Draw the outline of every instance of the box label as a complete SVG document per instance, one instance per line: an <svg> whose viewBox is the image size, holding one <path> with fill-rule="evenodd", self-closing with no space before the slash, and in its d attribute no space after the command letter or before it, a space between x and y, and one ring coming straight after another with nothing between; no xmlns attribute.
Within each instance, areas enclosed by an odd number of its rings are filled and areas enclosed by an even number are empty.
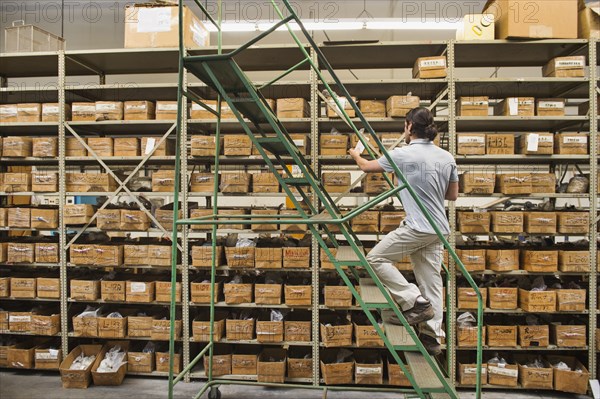
<svg viewBox="0 0 600 399"><path fill-rule="evenodd" d="M157 105L157 110L160 111L177 111L178 106L177 103L160 103L158 104Z"/></svg>
<svg viewBox="0 0 600 399"><path fill-rule="evenodd" d="M441 59L426 60L422 60L418 63L420 68L433 67L446 67L446 59L444 58L439 58Z"/></svg>
<svg viewBox="0 0 600 399"><path fill-rule="evenodd" d="M304 144L304 139L294 139L293 141L294 145L296 145L298 147L302 147L306 144Z"/></svg>
<svg viewBox="0 0 600 399"><path fill-rule="evenodd" d="M131 292L134 293L142 293L146 291L146 283L140 282L132 282L130 286Z"/></svg>
<svg viewBox="0 0 600 399"><path fill-rule="evenodd" d="M95 112L96 109L95 104L90 104L92 105L73 105L72 109L74 113L80 112L83 113L91 113Z"/></svg>
<svg viewBox="0 0 600 399"><path fill-rule="evenodd" d="M585 62L582 58L577 60L556 60L555 65L555 69L562 68L581 68L585 67Z"/></svg>
<svg viewBox="0 0 600 399"><path fill-rule="evenodd" d="M577 137L569 136L571 137L563 137L563 143L566 144L587 144L588 140L587 136L583 136Z"/></svg>
<svg viewBox="0 0 600 399"><path fill-rule="evenodd" d="M49 348L48 352L36 352L35 355L35 359L38 360L57 360L58 358L58 350L50 349Z"/></svg>
<svg viewBox="0 0 600 399"><path fill-rule="evenodd" d="M115 103L97 103L95 108L97 112L107 112L116 111L117 109L117 104Z"/></svg>
<svg viewBox="0 0 600 399"><path fill-rule="evenodd" d="M17 109L16 105L14 106L9 106L11 107L4 106L0 107L0 115L4 115L15 116L17 115Z"/></svg>
<svg viewBox="0 0 600 399"><path fill-rule="evenodd" d="M206 38L208 33L205 30L196 20L192 21L192 25L190 28L192 32L192 39L196 45L200 47L204 46L206 42Z"/></svg>
<svg viewBox="0 0 600 399"><path fill-rule="evenodd" d="M29 323L27 322L31 322L31 316L25 316L9 315L9 323L24 322Z"/></svg>
<svg viewBox="0 0 600 399"><path fill-rule="evenodd" d="M171 11L172 7L143 7L138 10L138 14L137 33L169 32L171 28Z"/></svg>
<svg viewBox="0 0 600 399"><path fill-rule="evenodd" d="M527 136L527 151L538 151L539 145L539 134L531 134Z"/></svg>
<svg viewBox="0 0 600 399"><path fill-rule="evenodd" d="M361 367L357 366L356 369L356 374L359 375L377 375L382 374L382 367Z"/></svg>
<svg viewBox="0 0 600 399"><path fill-rule="evenodd" d="M57 106L49 106L45 105L43 108L43 113L46 114L58 114L59 112L59 107Z"/></svg>
<svg viewBox="0 0 600 399"><path fill-rule="evenodd" d="M145 152L145 155L150 154L155 146L156 140L155 138L148 138L146 144L144 152Z"/></svg>
<svg viewBox="0 0 600 399"><path fill-rule="evenodd" d="M480 136L459 136L458 139L459 144L485 144L485 138Z"/></svg>
<svg viewBox="0 0 600 399"><path fill-rule="evenodd" d="M538 108L551 109L564 109L565 107L565 103L561 101L542 101L538 102Z"/></svg>
<svg viewBox="0 0 600 399"><path fill-rule="evenodd" d="M517 378L518 376L518 370L514 369L507 369L503 367L499 366L494 366L490 365L488 366L490 374L495 374L500 375Z"/></svg>

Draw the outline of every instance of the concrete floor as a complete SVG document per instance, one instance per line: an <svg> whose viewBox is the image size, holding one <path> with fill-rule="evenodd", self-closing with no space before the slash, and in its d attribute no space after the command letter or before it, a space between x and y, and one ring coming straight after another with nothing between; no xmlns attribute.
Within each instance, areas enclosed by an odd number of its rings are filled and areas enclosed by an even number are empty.
<svg viewBox="0 0 600 399"><path fill-rule="evenodd" d="M28 372L2 371L0 375L0 399L113 399L130 397L132 399L164 399L167 395L167 385L165 380L153 378L130 377L125 379L123 385L116 387L106 387L90 386L87 390L73 389L63 389L59 378L56 374ZM236 386L221 386L222 399L273 399L277 398L294 399L322 399L322 392L316 390L284 389L273 389L258 387ZM522 393L511 391L492 391L484 393L484 399L505 399L508 394L513 399L584 399L588 397L583 396L545 392L535 393ZM345 391L347 392L330 392L327 397L331 399L365 399L366 395L373 396L373 399L401 399L398 394L383 393L373 394ZM187 384L183 383L177 385L175 398L180 399L186 399L193 398L202 385L201 381ZM474 394L469 392L460 392L461 399L474 399Z"/></svg>

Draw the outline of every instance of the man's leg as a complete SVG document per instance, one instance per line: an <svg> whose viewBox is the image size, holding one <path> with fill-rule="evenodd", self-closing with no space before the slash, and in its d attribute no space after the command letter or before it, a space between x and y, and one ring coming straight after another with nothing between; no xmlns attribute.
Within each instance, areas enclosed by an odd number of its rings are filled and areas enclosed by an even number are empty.
<svg viewBox="0 0 600 399"><path fill-rule="evenodd" d="M387 235L371 250L367 256L368 261L381 281L389 290L393 298L400 306L404 312L413 308L418 297L421 296L421 292L415 284L409 283L398 269L393 264L414 252L430 244L430 241L424 241L422 235L429 236L415 231L406 226L402 226Z"/></svg>
<svg viewBox="0 0 600 399"><path fill-rule="evenodd" d="M414 269L415 277L420 289L424 296L430 301L434 311L434 318L420 325L421 332L437 339L446 336L442 327L443 319L443 281L441 275L441 266L443 249L443 245L435 235L435 241L411 254L411 259Z"/></svg>

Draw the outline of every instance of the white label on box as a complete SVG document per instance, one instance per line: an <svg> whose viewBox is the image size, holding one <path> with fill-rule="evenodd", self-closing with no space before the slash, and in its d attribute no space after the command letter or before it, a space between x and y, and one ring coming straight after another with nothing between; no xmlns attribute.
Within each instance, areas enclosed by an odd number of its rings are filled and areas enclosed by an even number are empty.
<svg viewBox="0 0 600 399"><path fill-rule="evenodd" d="M479 100L481 101L461 101L462 106L488 106L489 102L484 100Z"/></svg>
<svg viewBox="0 0 600 399"><path fill-rule="evenodd" d="M296 176L297 175L302 175L302 172L299 166L297 165L292 165L292 175Z"/></svg>
<svg viewBox="0 0 600 399"><path fill-rule="evenodd" d="M59 113L59 108L58 106L54 106L44 105L43 108L43 113L46 114L55 114Z"/></svg>
<svg viewBox="0 0 600 399"><path fill-rule="evenodd" d="M4 107L0 107L0 115L17 115L17 106L15 105L16 106Z"/></svg>
<svg viewBox="0 0 600 399"><path fill-rule="evenodd" d="M177 103L159 103L157 106L157 110L160 111L177 111Z"/></svg>
<svg viewBox="0 0 600 399"><path fill-rule="evenodd" d="M555 65L555 69L562 68L581 68L585 67L585 63L584 59L578 59L576 60L556 60Z"/></svg>
<svg viewBox="0 0 600 399"><path fill-rule="evenodd" d="M538 108L551 109L564 109L565 107L565 103L561 101L542 101L538 102Z"/></svg>
<svg viewBox="0 0 600 399"><path fill-rule="evenodd" d="M514 378L518 377L518 370L514 369L507 369L503 367L501 367L489 365L488 367L489 369L489 373L491 374L504 375L502 376L514 377Z"/></svg>
<svg viewBox="0 0 600 399"><path fill-rule="evenodd" d="M377 375L382 374L382 367L358 367L357 365L356 370L356 374L359 375Z"/></svg>
<svg viewBox="0 0 600 399"><path fill-rule="evenodd" d="M399 140L399 138L383 138L381 141L382 143L386 148L392 145L395 145Z"/></svg>
<svg viewBox="0 0 600 399"><path fill-rule="evenodd" d="M460 144L475 143L480 144L484 144L485 142L485 138L480 136L459 136L458 139L458 143Z"/></svg>
<svg viewBox="0 0 600 399"><path fill-rule="evenodd" d="M477 368L473 367L474 368L465 368L463 372L463 374L477 374ZM481 372L483 374L487 374L487 369L482 367Z"/></svg>
<svg viewBox="0 0 600 399"><path fill-rule="evenodd" d="M94 109L98 112L105 112L116 111L117 109L117 104L115 103L96 103L96 108Z"/></svg>
<svg viewBox="0 0 600 399"><path fill-rule="evenodd" d="M146 291L146 283L142 282L132 282L130 286L132 294L133 293L142 293Z"/></svg>
<svg viewBox="0 0 600 399"><path fill-rule="evenodd" d="M168 32L171 28L171 12L173 7L141 7L138 12L138 16L137 33Z"/></svg>
<svg viewBox="0 0 600 399"><path fill-rule="evenodd" d="M38 109L37 107L19 107L18 110L19 112L28 113L37 113Z"/></svg>
<svg viewBox="0 0 600 399"><path fill-rule="evenodd" d="M58 352L59 351L50 349L48 352L44 353L45 352L39 353L40 352L35 353L35 359L38 360L57 360L58 358Z"/></svg>
<svg viewBox="0 0 600 399"><path fill-rule="evenodd" d="M587 144L588 140L587 136L574 137L572 136L570 137L563 137L563 143L566 144Z"/></svg>
<svg viewBox="0 0 600 399"><path fill-rule="evenodd" d="M418 63L420 68L431 67L446 67L446 59L444 58L439 58L441 59L426 60L422 60Z"/></svg>
<svg viewBox="0 0 600 399"><path fill-rule="evenodd" d="M125 110L132 111L145 111L147 108L146 103L138 105L136 104L128 104L125 106Z"/></svg>
<svg viewBox="0 0 600 399"><path fill-rule="evenodd" d="M192 38L195 44L199 46L200 47L204 46L206 42L207 32L197 21L193 20L191 28L190 28L192 32Z"/></svg>
<svg viewBox="0 0 600 399"><path fill-rule="evenodd" d="M539 134L531 134L527 136L527 151L532 152L538 151L539 143Z"/></svg>
<svg viewBox="0 0 600 399"><path fill-rule="evenodd" d="M148 138L144 152L145 152L145 155L150 154L154 147L155 147L156 139L154 138Z"/></svg>
<svg viewBox="0 0 600 399"><path fill-rule="evenodd" d="M92 105L73 105L72 110L75 113L79 112L84 113L96 112L95 111L96 109L95 104L90 104Z"/></svg>
<svg viewBox="0 0 600 399"><path fill-rule="evenodd" d="M23 316L9 315L9 323L22 322L31 322L31 316Z"/></svg>
<svg viewBox="0 0 600 399"><path fill-rule="evenodd" d="M294 139L293 142L297 147L302 147L306 144L304 144L305 140L303 139Z"/></svg>
<svg viewBox="0 0 600 399"><path fill-rule="evenodd" d="M518 98L508 98L509 114L509 115L513 116L518 115L518 107L519 105Z"/></svg>

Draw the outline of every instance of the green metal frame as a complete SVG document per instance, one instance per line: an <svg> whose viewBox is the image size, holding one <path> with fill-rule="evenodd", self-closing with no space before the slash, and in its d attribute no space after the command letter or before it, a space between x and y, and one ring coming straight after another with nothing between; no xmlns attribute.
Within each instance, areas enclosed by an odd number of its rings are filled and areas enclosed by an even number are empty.
<svg viewBox="0 0 600 399"><path fill-rule="evenodd" d="M305 224L329 258L374 327L394 359L408 378L417 396L424 399L428 393L445 393L454 398L459 398L455 390L436 362L428 353L367 261L359 241L347 223L353 218L395 194L398 199L400 190L408 190L463 275L476 293L478 300L477 375L476 390L478 399L481 393L482 334L483 304L481 294L476 284L436 224L355 103L349 100L360 121L383 156L387 158L400 182L397 186L386 176L390 189L343 216L305 159L295 146L284 126L273 113L260 91L308 63L321 81L340 111L340 115L358 136L372 158L376 156L366 139L345 111L336 93L326 81L318 65L319 63L329 72L342 96L351 99L350 95L294 11L288 0L282 0L289 16L285 17L275 1L271 0L272 6L281 20L268 30L228 54L222 54L221 1L218 5L218 21L213 20L199 1L194 1L218 29L218 51L216 55L200 56L188 56L183 46L183 26L179 24L180 46L179 71L177 149L181 139L182 104L184 96L206 108L199 97L183 89L183 76L189 66L193 66L196 74L218 93L217 119L215 164L214 173L219 174L220 117L222 100L227 103L244 130L298 211L298 215L258 216L254 215L224 216L217 215L218 181L214 183L212 216L193 219L178 219L178 188L181 183L180 150L176 155L175 175L173 243L172 248L172 272L169 393L169 398L173 398L173 388L196 364L208 351L207 383L198 393L197 398L215 385L228 384L240 384L240 381L214 380L212 374L213 334L215 298L214 287L216 272L215 260L217 227L221 225L238 224L252 218L253 224ZM173 374L174 348L175 292L177 253L177 228L181 225L199 225L212 225L212 255L210 305L210 340L206 346L175 379ZM284 24L305 58L271 81L259 87L254 87L232 58L259 41ZM416 345L398 347L393 345L372 315L371 309L391 309L402 323ZM434 372L441 384L441 388L421 388L399 355L397 351L412 351L420 353ZM356 267L361 267L375 283L387 302L385 306L365 303L342 267L347 265L355 279L361 278ZM269 136L262 128L258 119L242 113L238 108L238 98L231 96L218 77L225 69L238 86L235 94L244 93L243 102L255 104L259 116L274 129L276 137ZM357 261L338 261L329 249L323 237L325 233L335 246L340 246L326 225L336 225L357 256ZM285 175L279 174L271 156L282 166L287 164L275 150L270 156L265 148L276 144L283 145L284 152L302 172L303 178L296 178L288 168L283 168ZM298 37L288 24L291 20L297 23L318 59L318 63L314 61ZM303 187L310 187L312 194L319 198L326 212L322 213L311 202ZM285 384L282 386L325 389L355 389L355 387L328 387ZM179 17L181 22L183 14L182 0L179 0ZM281 385L252 382L243 382L247 385ZM244 116L248 117L258 134L254 133ZM306 209L302 207L296 195L300 195ZM444 264L447 283L450 273Z"/></svg>

